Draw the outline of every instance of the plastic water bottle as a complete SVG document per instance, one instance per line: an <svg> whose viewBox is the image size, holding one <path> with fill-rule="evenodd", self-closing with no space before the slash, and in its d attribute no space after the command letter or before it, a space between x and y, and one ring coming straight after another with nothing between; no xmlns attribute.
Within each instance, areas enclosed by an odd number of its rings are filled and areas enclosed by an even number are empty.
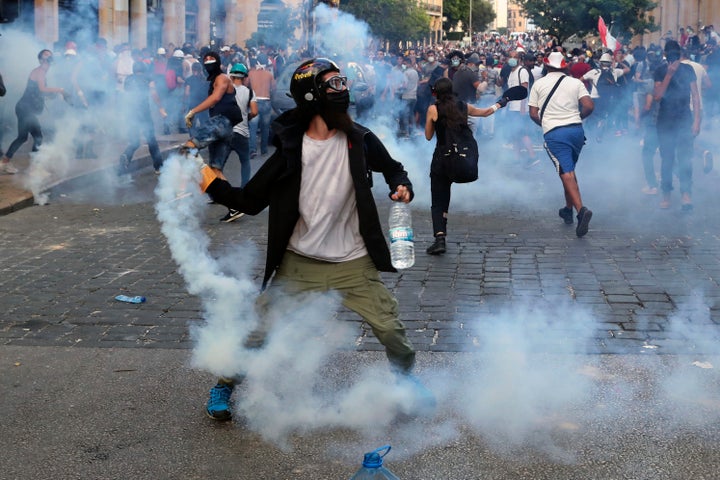
<svg viewBox="0 0 720 480"><path fill-rule="evenodd" d="M408 204L403 202L397 201L392 204L389 215L389 230L391 261L393 266L397 269L404 269L413 266L415 261L414 245L414 241L412 225L411 211Z"/></svg>
<svg viewBox="0 0 720 480"><path fill-rule="evenodd" d="M146 301L146 298L143 296L134 296L132 297L124 295L116 295L115 300L123 302L137 304L142 303Z"/></svg>
<svg viewBox="0 0 720 480"><path fill-rule="evenodd" d="M362 466L351 478L350 480L361 480L365 479L380 480L386 479L389 480L401 480L389 470L383 466L383 458L391 449L390 445L386 445L364 455ZM379 453L385 451L382 455Z"/></svg>

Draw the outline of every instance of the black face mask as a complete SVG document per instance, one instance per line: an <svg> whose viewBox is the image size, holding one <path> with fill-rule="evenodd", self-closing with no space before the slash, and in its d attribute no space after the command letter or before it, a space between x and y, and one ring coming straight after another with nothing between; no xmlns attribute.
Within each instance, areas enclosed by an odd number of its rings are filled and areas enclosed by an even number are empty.
<svg viewBox="0 0 720 480"><path fill-rule="evenodd" d="M666 53L667 62L671 63L677 61L680 59L680 52L676 50L672 50Z"/></svg>
<svg viewBox="0 0 720 480"><path fill-rule="evenodd" d="M333 111L342 113L347 112L350 103L350 99L349 90L346 89L340 92L334 92L326 93L321 105L323 109L327 109Z"/></svg>
<svg viewBox="0 0 720 480"><path fill-rule="evenodd" d="M215 77L221 73L221 67L220 62L214 61L216 62L209 63L205 63L203 64L204 68L208 75L208 78L212 78Z"/></svg>

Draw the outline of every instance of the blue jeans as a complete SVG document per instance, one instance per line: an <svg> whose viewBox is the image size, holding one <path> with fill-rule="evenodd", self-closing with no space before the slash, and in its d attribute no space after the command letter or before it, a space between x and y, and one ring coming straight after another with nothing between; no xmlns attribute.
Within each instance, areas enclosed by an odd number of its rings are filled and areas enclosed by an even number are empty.
<svg viewBox="0 0 720 480"><path fill-rule="evenodd" d="M242 135L234 131L230 146L231 151L236 152L241 165L241 187L244 187L248 182L251 176L250 151L249 138Z"/></svg>
<svg viewBox="0 0 720 480"><path fill-rule="evenodd" d="M233 127L230 121L225 117L220 114L210 118L207 123L203 124L196 128L192 136L191 140L199 150L208 146L209 158L208 165L222 171L230 153L230 145L233 133Z"/></svg>
<svg viewBox="0 0 720 480"><path fill-rule="evenodd" d="M260 129L260 150L261 154L267 153L269 138L271 118L272 108L270 100L257 99L256 101L258 106L258 115L249 122L250 138L250 152L254 154L257 150L257 130Z"/></svg>

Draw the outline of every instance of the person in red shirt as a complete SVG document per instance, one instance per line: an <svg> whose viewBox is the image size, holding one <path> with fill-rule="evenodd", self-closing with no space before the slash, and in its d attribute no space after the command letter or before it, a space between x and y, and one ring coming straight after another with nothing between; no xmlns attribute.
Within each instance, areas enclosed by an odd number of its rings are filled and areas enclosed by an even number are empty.
<svg viewBox="0 0 720 480"><path fill-rule="evenodd" d="M591 82L582 80L583 76L592 69L590 65L587 61L585 53L579 53L577 56L577 60L571 65L570 69L570 73L572 77L579 79L584 82L584 83L589 92L593 83Z"/></svg>

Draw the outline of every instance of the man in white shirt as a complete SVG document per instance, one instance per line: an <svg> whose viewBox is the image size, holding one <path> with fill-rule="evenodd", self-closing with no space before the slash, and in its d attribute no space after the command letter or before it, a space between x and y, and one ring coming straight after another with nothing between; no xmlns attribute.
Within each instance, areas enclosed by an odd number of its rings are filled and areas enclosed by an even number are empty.
<svg viewBox="0 0 720 480"><path fill-rule="evenodd" d="M563 186L566 205L559 210L559 215L567 225L573 224L573 207L577 212L578 224L576 228L576 236L581 237L587 233L592 212L583 205L574 169L585 141L582 120L592 113L594 104L582 81L565 74L564 70L568 67L561 52L551 52L545 60L547 74L535 82L530 92L528 103L530 116L534 122L542 127L545 142L544 146L560 177Z"/></svg>

